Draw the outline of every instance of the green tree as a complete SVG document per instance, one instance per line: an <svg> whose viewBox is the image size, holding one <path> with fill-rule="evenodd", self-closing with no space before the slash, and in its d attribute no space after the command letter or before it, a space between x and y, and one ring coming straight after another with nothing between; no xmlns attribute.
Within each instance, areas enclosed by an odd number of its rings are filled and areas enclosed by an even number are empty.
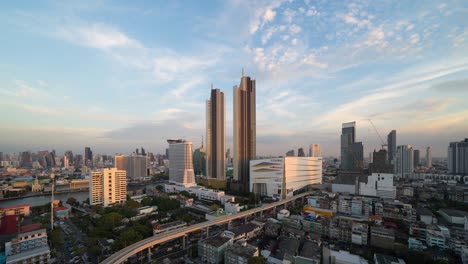
<svg viewBox="0 0 468 264"><path fill-rule="evenodd" d="M214 204L211 205L210 208L212 211L217 211L219 209L219 205L214 203Z"/></svg>
<svg viewBox="0 0 468 264"><path fill-rule="evenodd" d="M61 235L61 231L59 228L55 228L55 229L51 231L49 236L51 244L55 248L59 246L63 245L64 241L62 236Z"/></svg>
<svg viewBox="0 0 468 264"><path fill-rule="evenodd" d="M73 197L69 197L66 202L68 204L72 206L78 206L79 204L79 202Z"/></svg>
<svg viewBox="0 0 468 264"><path fill-rule="evenodd" d="M116 240L112 246L113 250L119 250L139 241L143 239L142 235L137 232L133 229L129 229L121 234Z"/></svg>
<svg viewBox="0 0 468 264"><path fill-rule="evenodd" d="M107 229L112 229L119 225L123 218L122 215L116 212L110 212L112 213L105 214L100 220L101 224L102 224L101 226Z"/></svg>
<svg viewBox="0 0 468 264"><path fill-rule="evenodd" d="M159 192L162 192L163 190L163 186L161 185L157 185L156 188Z"/></svg>
<svg viewBox="0 0 468 264"><path fill-rule="evenodd" d="M262 256L255 256L257 257L253 257L249 258L248 263L249 264L265 264L266 262L264 257Z"/></svg>
<svg viewBox="0 0 468 264"><path fill-rule="evenodd" d="M142 199L141 204L143 206L151 206L153 203L153 199L150 197L146 197Z"/></svg>
<svg viewBox="0 0 468 264"><path fill-rule="evenodd" d="M189 192L184 190L185 191L181 191L179 194L186 197L190 197L190 193Z"/></svg>

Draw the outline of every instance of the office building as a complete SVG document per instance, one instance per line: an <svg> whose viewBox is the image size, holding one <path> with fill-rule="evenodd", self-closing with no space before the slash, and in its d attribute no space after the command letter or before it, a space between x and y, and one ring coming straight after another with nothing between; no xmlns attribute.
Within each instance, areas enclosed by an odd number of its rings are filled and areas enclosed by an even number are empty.
<svg viewBox="0 0 468 264"><path fill-rule="evenodd" d="M302 147L298 149L298 157L305 157L305 153L303 148Z"/></svg>
<svg viewBox="0 0 468 264"><path fill-rule="evenodd" d="M420 151L418 149L414 149L413 152L413 158L414 164L414 168L417 168L419 166L420 162Z"/></svg>
<svg viewBox="0 0 468 264"><path fill-rule="evenodd" d="M342 124L341 145L341 166L342 170L347 171L360 171L363 167L363 147L362 142L355 142L355 138L356 134L355 130L356 122L351 122Z"/></svg>
<svg viewBox="0 0 468 264"><path fill-rule="evenodd" d="M387 137L388 153L388 158L389 164L394 164L394 161L397 149L396 142L396 130L392 130L388 135Z"/></svg>
<svg viewBox="0 0 468 264"><path fill-rule="evenodd" d="M233 178L238 184L239 191L249 191L249 175L250 171L249 166L249 161L255 159L256 155L256 82L247 76L242 76L240 85L233 88L233 99L234 103L233 108L233 136L234 134L233 147L234 154L233 161Z"/></svg>
<svg viewBox="0 0 468 264"><path fill-rule="evenodd" d="M404 178L408 178L412 175L414 170L413 151L413 147L410 145L402 145L397 147L397 150L395 158L394 165L395 176L397 177Z"/></svg>
<svg viewBox="0 0 468 264"><path fill-rule="evenodd" d="M285 156L290 157L294 157L295 155L295 154L294 150L290 150L286 152Z"/></svg>
<svg viewBox="0 0 468 264"><path fill-rule="evenodd" d="M387 150L383 149L378 150L380 151L374 151L372 157L372 163L369 164L369 169L370 173L393 173L393 166L392 166L388 163L387 154Z"/></svg>
<svg viewBox="0 0 468 264"><path fill-rule="evenodd" d="M207 100L206 105L206 139L207 143L206 154L206 170L208 179L225 180L226 178L226 159L225 155L226 151L225 124L225 100L224 93L217 89L212 88L210 100Z"/></svg>
<svg viewBox="0 0 468 264"><path fill-rule="evenodd" d="M432 166L432 147L430 146L426 148L426 166L427 168L431 168Z"/></svg>
<svg viewBox="0 0 468 264"><path fill-rule="evenodd" d="M30 168L32 167L32 156L30 152L28 151L26 151L21 153L21 167Z"/></svg>
<svg viewBox="0 0 468 264"><path fill-rule="evenodd" d="M459 142L450 142L448 149L448 169L451 174L468 175L468 138L466 138Z"/></svg>
<svg viewBox="0 0 468 264"><path fill-rule="evenodd" d="M309 148L309 157L322 157L320 145L318 144L311 144Z"/></svg>
<svg viewBox="0 0 468 264"><path fill-rule="evenodd" d="M169 144L169 182L188 187L189 186L196 186L194 171L193 166L192 152L192 142L181 139L172 140L166 140Z"/></svg>
<svg viewBox="0 0 468 264"><path fill-rule="evenodd" d="M50 257L50 249L47 242L47 233L45 229L41 229L37 230L23 233L19 233L15 238L5 244L6 264L21 263L49 263Z"/></svg>
<svg viewBox="0 0 468 264"><path fill-rule="evenodd" d="M283 157L281 158L277 158L257 160L252 160L250 163L250 191L262 195L271 197L277 199L284 199L287 197L293 196L293 192L313 184L322 184L322 157Z"/></svg>
<svg viewBox="0 0 468 264"><path fill-rule="evenodd" d="M139 181L143 179L143 178L147 176L147 156L137 155L126 156L122 155L115 155L115 167L119 170L126 170L127 179L134 181Z"/></svg>
<svg viewBox="0 0 468 264"><path fill-rule="evenodd" d="M193 156L193 163L194 171L195 175L206 175L206 151L203 144L203 137L202 139L201 146L194 151Z"/></svg>
<svg viewBox="0 0 468 264"><path fill-rule="evenodd" d="M93 154L90 148L91 147L85 147L84 161L84 165L91 168L93 167Z"/></svg>
<svg viewBox="0 0 468 264"><path fill-rule="evenodd" d="M126 202L127 187L126 170L119 170L116 168L111 168L109 169L105 169L97 170L92 172L91 177L89 189L89 197L90 205L97 205L99 204L105 207L117 204Z"/></svg>

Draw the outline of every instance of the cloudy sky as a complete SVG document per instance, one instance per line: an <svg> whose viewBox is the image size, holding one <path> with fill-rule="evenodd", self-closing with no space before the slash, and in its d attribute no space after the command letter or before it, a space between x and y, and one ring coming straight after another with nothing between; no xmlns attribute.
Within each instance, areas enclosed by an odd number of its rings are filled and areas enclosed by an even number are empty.
<svg viewBox="0 0 468 264"><path fill-rule="evenodd" d="M367 119L372 119L384 140L391 129L397 129L397 144L412 144L421 149L433 145L434 156L445 156L448 142L468 137L468 7L467 1L314 1L310 0L270 1L229 0L225 1L117 1L1 1L0 6L0 151L7 152L27 150L56 149L60 155L66 148L82 153L85 146L91 146L95 153L130 153L132 149L142 146L153 152L162 152L167 146L165 139L177 137L193 140L195 147L199 147L205 124L205 101L208 97L211 82L226 93L227 145L232 146L232 87L240 82L241 69L257 81L257 154L283 154L288 150L319 142L325 155L337 155L339 151L339 138L342 122L357 121L357 140L363 141L366 153L380 146L380 140Z"/></svg>

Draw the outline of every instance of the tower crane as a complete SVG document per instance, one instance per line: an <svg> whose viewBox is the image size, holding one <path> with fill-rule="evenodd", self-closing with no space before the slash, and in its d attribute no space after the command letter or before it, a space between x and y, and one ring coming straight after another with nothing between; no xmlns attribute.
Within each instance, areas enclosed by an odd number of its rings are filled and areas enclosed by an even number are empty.
<svg viewBox="0 0 468 264"><path fill-rule="evenodd" d="M372 121L371 119L367 119L370 123L374 129L376 133L380 139L382 144L381 145L383 150L384 148L384 147L388 146L386 142L385 144L385 142L378 131L376 127Z"/></svg>

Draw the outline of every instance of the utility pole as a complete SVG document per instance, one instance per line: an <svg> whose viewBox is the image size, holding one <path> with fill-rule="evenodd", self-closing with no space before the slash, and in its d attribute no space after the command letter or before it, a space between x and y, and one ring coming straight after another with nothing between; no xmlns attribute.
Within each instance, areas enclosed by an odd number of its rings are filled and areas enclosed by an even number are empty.
<svg viewBox="0 0 468 264"><path fill-rule="evenodd" d="M51 220L50 218L51 226L51 230L55 229L54 228L53 221L54 213L53 215L54 207L54 189L55 179L55 175L52 173L50 176L52 180L52 187L51 204Z"/></svg>

